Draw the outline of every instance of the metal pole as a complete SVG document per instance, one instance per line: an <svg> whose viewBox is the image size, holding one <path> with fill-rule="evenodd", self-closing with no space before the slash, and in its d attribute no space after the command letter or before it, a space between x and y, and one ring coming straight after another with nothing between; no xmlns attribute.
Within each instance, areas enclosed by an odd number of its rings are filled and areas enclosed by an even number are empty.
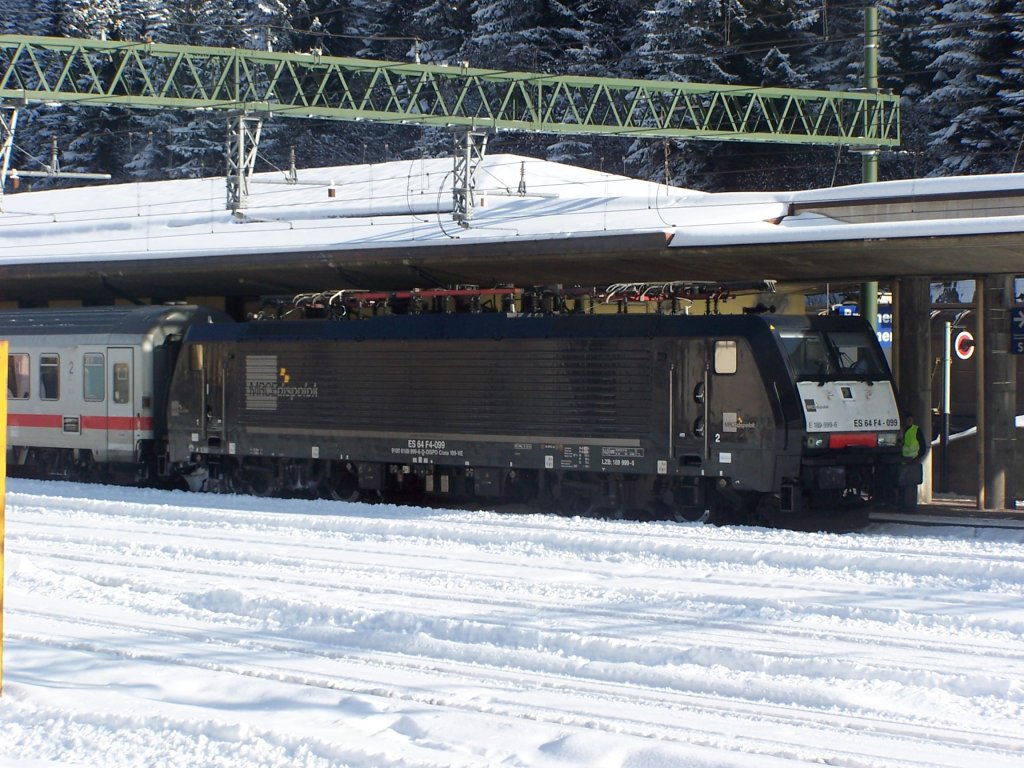
<svg viewBox="0 0 1024 768"><path fill-rule="evenodd" d="M13 151L13 141L17 124L18 112L17 108L0 107L0 212L3 212L3 200L4 188L7 182L11 155Z"/></svg>
<svg viewBox="0 0 1024 768"><path fill-rule="evenodd" d="M950 493L949 472L949 446L951 402L951 374L952 368L951 345L952 324L948 320L944 324L943 371L943 396L940 427L941 462L940 466L941 486L943 492Z"/></svg>
<svg viewBox="0 0 1024 768"><path fill-rule="evenodd" d="M3 659L4 631L3 627L5 570L4 563L5 531L5 490L6 468L7 411L8 342L0 339L0 697L3 690Z"/></svg>
<svg viewBox="0 0 1024 768"><path fill-rule="evenodd" d="M987 308L987 299L984 288L985 282L983 274L975 277L975 291L974 296L977 321L974 356L976 363L976 435L978 464L976 508L980 510L989 510L985 484L987 456L985 448L988 428L985 401L986 384L987 344L984 331Z"/></svg>
<svg viewBox="0 0 1024 768"><path fill-rule="evenodd" d="M877 7L868 2L865 6L864 29L864 70L863 87L869 93L878 93L878 18ZM877 310L878 282L872 281L861 284L860 313L876 331L878 327ZM877 147L862 151L862 183L878 182L878 152ZM868 124L878 119L873 110L866 106L865 120ZM864 127L867 132L872 126L867 124ZM869 135L877 135L877 131L872 131Z"/></svg>
<svg viewBox="0 0 1024 768"><path fill-rule="evenodd" d="M983 282L978 281L984 295L985 311L981 318L982 349L977 351L984 356L983 405L979 410L985 431L984 440L979 443L984 460L985 509L999 510L1013 507L1013 484L1015 441L1014 417L1017 396L1016 375L1016 357L1010 353L1010 309L1013 303L1012 294L1012 275L986 275Z"/></svg>

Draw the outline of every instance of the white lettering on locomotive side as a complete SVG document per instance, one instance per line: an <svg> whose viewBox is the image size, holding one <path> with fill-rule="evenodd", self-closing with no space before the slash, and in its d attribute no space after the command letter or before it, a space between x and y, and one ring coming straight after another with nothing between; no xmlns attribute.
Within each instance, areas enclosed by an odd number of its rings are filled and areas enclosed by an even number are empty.
<svg viewBox="0 0 1024 768"><path fill-rule="evenodd" d="M278 366L277 355L246 355L245 390L246 410L277 411L279 400L315 399L319 397L318 384L314 383L292 384L290 374L286 368Z"/></svg>
<svg viewBox="0 0 1024 768"><path fill-rule="evenodd" d="M853 424L855 428L871 428L894 429L899 427L899 421L895 418L870 418L862 419L858 418L853 420Z"/></svg>
<svg viewBox="0 0 1024 768"><path fill-rule="evenodd" d="M409 439L405 446L394 446L390 447L390 454L398 456L408 456L419 457L413 459L414 463L429 463L426 457L437 459L464 458L464 448L454 448L444 440L433 440Z"/></svg>
<svg viewBox="0 0 1024 768"><path fill-rule="evenodd" d="M611 446L609 447L602 447L601 452L603 456L617 457L622 458L644 458L644 448L632 447Z"/></svg>
<svg viewBox="0 0 1024 768"><path fill-rule="evenodd" d="M407 445L408 448L420 451L429 450L443 451L446 447L446 441L442 440L409 439Z"/></svg>

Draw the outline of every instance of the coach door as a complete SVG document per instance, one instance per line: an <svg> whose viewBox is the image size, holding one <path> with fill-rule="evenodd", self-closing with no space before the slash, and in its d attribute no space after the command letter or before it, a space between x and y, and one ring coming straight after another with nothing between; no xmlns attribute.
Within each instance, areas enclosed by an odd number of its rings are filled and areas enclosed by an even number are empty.
<svg viewBox="0 0 1024 768"><path fill-rule="evenodd" d="M136 441L136 423L133 398L135 382L133 360L133 348L107 348L109 392L107 403L108 449L112 460L123 459L125 454L133 458Z"/></svg>

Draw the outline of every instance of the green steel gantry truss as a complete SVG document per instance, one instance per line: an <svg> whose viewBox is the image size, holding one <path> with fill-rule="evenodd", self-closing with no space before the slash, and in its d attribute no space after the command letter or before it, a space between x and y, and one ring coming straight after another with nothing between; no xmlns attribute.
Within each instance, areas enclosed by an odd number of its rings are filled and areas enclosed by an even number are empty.
<svg viewBox="0 0 1024 768"><path fill-rule="evenodd" d="M38 102L137 108L218 110L262 118L268 116L368 121L463 128L472 131L518 130L548 133L839 145L866 152L899 145L899 96L884 93L806 90L509 72L466 66L427 65L322 56L319 52L292 53L134 42L0 35L0 101L15 106Z"/></svg>

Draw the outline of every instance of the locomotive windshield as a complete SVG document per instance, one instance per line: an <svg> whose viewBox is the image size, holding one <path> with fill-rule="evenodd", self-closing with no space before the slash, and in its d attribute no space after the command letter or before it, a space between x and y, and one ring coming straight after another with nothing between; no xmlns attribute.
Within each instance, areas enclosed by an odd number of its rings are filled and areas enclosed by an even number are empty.
<svg viewBox="0 0 1024 768"><path fill-rule="evenodd" d="M822 331L805 329L781 331L779 335L797 379L851 378L871 381L886 377L885 367L875 341L869 333L857 331Z"/></svg>

